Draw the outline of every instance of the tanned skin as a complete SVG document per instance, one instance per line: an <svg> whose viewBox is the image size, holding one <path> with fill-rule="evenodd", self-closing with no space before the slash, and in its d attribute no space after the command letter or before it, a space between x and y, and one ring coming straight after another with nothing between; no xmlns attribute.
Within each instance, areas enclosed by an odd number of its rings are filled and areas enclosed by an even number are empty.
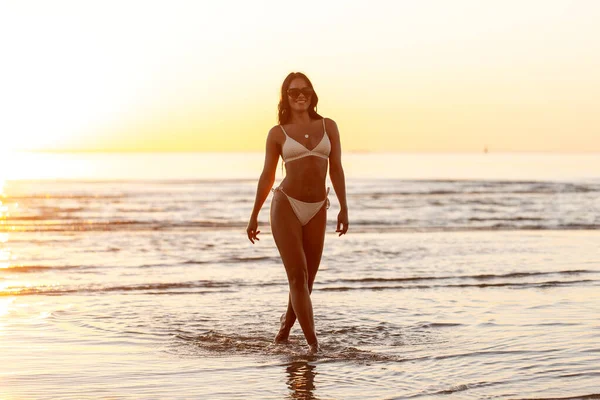
<svg viewBox="0 0 600 400"><path fill-rule="evenodd" d="M271 230L287 274L290 289L287 311L280 318L280 329L275 339L276 343L286 342L293 324L298 320L308 344L310 353L319 352L318 341L315 330L312 304L310 296L322 256L325 236L327 213L326 204L305 226L301 225L284 194L279 191L275 191L270 210ZM348 211L346 199L345 177L341 161L340 135L336 124L333 120L326 118L325 123L331 146L329 160L311 156L292 161L286 164L286 175L280 186L286 194L296 199L307 202L319 202L326 198L325 182L329 166L329 175L341 208L338 215L336 231L341 237L348 231ZM274 183L276 170L282 147L286 137L278 125L270 130L267 138L264 167L258 183L254 207L247 228L248 239L254 244L259 235L257 216ZM297 99L287 97L291 108L291 116L284 128L289 136L310 150L319 144L323 136L323 122L319 119L311 119L308 112L310 99L301 94ZM294 78L288 88L303 88L309 86L303 78Z"/></svg>

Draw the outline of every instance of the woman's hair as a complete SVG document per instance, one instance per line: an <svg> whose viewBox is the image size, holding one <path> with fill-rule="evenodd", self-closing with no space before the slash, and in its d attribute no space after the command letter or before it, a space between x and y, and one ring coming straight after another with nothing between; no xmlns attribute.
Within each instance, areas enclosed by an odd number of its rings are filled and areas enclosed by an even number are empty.
<svg viewBox="0 0 600 400"><path fill-rule="evenodd" d="M287 91L292 81L296 78L301 78L314 90L311 96L311 100L308 112L311 119L322 119L322 116L317 113L316 108L317 110L318 97L310 80L302 72L292 72L284 79L281 89L281 95L278 107L278 122L282 125L288 122L291 116L291 111Z"/></svg>

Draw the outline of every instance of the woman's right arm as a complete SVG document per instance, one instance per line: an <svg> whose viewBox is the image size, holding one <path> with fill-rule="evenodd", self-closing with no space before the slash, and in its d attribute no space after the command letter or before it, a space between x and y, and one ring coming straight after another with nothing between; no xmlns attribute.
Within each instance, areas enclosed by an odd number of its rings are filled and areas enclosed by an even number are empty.
<svg viewBox="0 0 600 400"><path fill-rule="evenodd" d="M258 182L258 184L255 201L251 216L247 228L248 239L254 244L254 240L259 240L257 234L261 232L257 230L258 224L258 215L274 183L275 179L276 170L280 154L279 150L279 146L276 139L278 133L276 130L277 127L273 127L269 132L266 142L266 148L264 166Z"/></svg>

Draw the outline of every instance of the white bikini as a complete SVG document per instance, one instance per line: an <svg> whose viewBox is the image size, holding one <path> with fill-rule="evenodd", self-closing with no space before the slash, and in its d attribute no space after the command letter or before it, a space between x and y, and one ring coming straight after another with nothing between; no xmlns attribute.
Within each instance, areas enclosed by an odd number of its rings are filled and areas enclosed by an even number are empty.
<svg viewBox="0 0 600 400"><path fill-rule="evenodd" d="M331 149L331 144L325 129L325 122L323 118L323 137L316 147L310 150L289 136L281 124L280 126L286 137L286 139L282 147L282 159L286 163L306 157L311 156L316 156L324 159L328 159ZM315 202L306 202L298 200L286 194L280 186L271 191L279 190L286 196L295 214L302 225L306 225L321 209L326 202L329 209L329 202L328 195L331 188L327 188L326 197L323 201Z"/></svg>

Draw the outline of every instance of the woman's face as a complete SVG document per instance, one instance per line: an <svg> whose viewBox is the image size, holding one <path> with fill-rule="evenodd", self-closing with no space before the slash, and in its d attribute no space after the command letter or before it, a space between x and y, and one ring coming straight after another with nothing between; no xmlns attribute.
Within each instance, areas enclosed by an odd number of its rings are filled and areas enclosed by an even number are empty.
<svg viewBox="0 0 600 400"><path fill-rule="evenodd" d="M291 82L287 91L288 100L292 110L298 112L302 112L308 110L311 102L312 90L308 84L304 79L300 78L294 78Z"/></svg>

